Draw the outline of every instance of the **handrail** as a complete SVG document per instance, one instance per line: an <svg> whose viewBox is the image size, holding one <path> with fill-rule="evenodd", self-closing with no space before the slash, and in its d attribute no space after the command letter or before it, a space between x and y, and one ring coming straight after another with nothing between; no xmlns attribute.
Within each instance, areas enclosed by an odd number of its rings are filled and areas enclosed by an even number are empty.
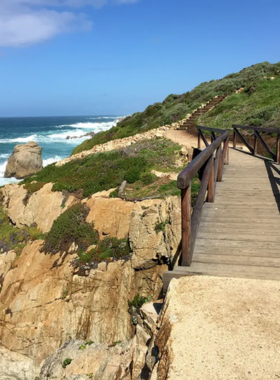
<svg viewBox="0 0 280 380"><path fill-rule="evenodd" d="M233 134L233 148L237 149L236 148L237 136L248 149L252 155L257 155L257 143L259 140L271 158L278 163L280 163L280 128L269 128L249 126L239 125L232 125L234 133ZM269 147L259 132L272 133L276 134L276 153ZM245 137L242 135L238 129L245 130L252 130L254 135L254 142L252 147Z"/></svg>
<svg viewBox="0 0 280 380"><path fill-rule="evenodd" d="M207 199L208 202L214 202L216 182L222 181L223 170L224 164L228 164L229 132L222 130L223 133L217 138L204 150L179 174L177 182L178 187L181 191L182 228L182 255L181 266L189 266L191 265L194 248L202 213L204 203L207 190L208 190ZM202 176L200 189L198 195L196 204L192 214L191 209L191 182L194 177L199 171L202 171Z"/></svg>

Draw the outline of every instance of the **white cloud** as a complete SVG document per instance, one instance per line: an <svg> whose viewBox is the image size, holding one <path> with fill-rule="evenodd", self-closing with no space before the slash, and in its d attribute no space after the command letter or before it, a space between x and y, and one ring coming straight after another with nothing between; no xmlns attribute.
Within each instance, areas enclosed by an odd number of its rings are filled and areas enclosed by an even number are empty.
<svg viewBox="0 0 280 380"><path fill-rule="evenodd" d="M30 45L40 43L52 38L56 35L69 32L75 30L89 30L92 24L83 13L77 13L77 8L81 8L85 6L91 6L96 8L100 8L110 1L120 4L136 3L139 0L7 0L0 0L0 47L16 47Z"/></svg>

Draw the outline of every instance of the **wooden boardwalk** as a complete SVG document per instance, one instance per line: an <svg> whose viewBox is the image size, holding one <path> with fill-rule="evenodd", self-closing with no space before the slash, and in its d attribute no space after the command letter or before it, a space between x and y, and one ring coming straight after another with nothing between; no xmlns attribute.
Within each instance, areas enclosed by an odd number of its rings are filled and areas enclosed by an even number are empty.
<svg viewBox="0 0 280 380"><path fill-rule="evenodd" d="M183 266L174 268L173 272L164 272L164 289L166 289L171 278L198 274L220 276L280 280L280 165L268 160L263 159L230 148L230 165L225 167L222 182L216 183L215 203L205 203L195 245L192 263L190 267Z"/></svg>

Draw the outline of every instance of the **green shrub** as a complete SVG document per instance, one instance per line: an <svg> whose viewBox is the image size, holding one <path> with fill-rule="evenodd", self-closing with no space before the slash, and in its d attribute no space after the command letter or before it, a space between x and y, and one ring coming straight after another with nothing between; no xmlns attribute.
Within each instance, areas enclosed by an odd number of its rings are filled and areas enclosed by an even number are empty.
<svg viewBox="0 0 280 380"><path fill-rule="evenodd" d="M71 364L72 360L73 359L67 358L63 361L62 366L64 369L69 365Z"/></svg>
<svg viewBox="0 0 280 380"><path fill-rule="evenodd" d="M118 188L126 177L129 183L133 183L139 180L143 174L153 169L161 170L163 168L166 170L173 170L177 159L176 152L180 150L180 146L168 140L162 139L160 140L150 140L142 141L125 148L115 151L91 155L79 160L74 160L62 166L49 165L41 171L23 180L22 183L32 191L31 182L36 181L39 183L54 183L52 190L70 192L82 191L83 198L87 197L97 192L114 188ZM112 196L117 196L116 191Z"/></svg>
<svg viewBox="0 0 280 380"><path fill-rule="evenodd" d="M134 183L140 179L140 169L138 168L132 168L128 170L128 171L125 175L125 180L129 183Z"/></svg>
<svg viewBox="0 0 280 380"><path fill-rule="evenodd" d="M91 339L90 341L88 341L81 345L79 349L81 350L85 350L87 346L89 346L93 344L94 343Z"/></svg>
<svg viewBox="0 0 280 380"><path fill-rule="evenodd" d="M80 266L84 264L97 264L103 261L105 262L109 262L113 260L117 260L124 259L128 258L130 254L130 250L129 245L127 239L118 239L115 237L105 237L103 240L99 241L96 247L92 249L88 252L82 252L82 251L78 253L79 257L75 262L75 266Z"/></svg>
<svg viewBox="0 0 280 380"><path fill-rule="evenodd" d="M19 255L29 240L44 239L44 234L38 230L36 226L32 227L26 227L18 228L11 223L8 216L4 211L3 206L0 206L0 252L7 252L14 249L18 256Z"/></svg>
<svg viewBox="0 0 280 380"><path fill-rule="evenodd" d="M88 214L89 210L84 204L76 204L63 213L55 220L51 229L46 236L45 242L41 250L48 253L54 254L60 251L68 251L73 242L77 245L79 250L84 250L91 245L97 243L99 237L97 231L93 230L93 226L85 221Z"/></svg>
<svg viewBox="0 0 280 380"><path fill-rule="evenodd" d="M160 231L164 232L165 230L166 225L170 224L169 223L168 219L167 221L163 222L159 222L155 225L155 229L156 233L159 233Z"/></svg>
<svg viewBox="0 0 280 380"><path fill-rule="evenodd" d="M148 185L154 182L157 178L154 174L150 173L143 173L140 178L142 183L145 185Z"/></svg>
<svg viewBox="0 0 280 380"><path fill-rule="evenodd" d="M152 298L152 295L151 295L147 298L142 296L141 297L139 293L134 297L135 298L131 301L128 300L128 305L130 308L132 307L136 309L140 309L143 305L144 304L150 302Z"/></svg>

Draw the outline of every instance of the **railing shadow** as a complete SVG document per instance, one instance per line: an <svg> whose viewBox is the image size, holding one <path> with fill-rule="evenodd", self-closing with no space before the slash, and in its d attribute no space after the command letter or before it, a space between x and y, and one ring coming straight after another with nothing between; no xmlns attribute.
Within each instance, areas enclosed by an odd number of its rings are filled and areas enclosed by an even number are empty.
<svg viewBox="0 0 280 380"><path fill-rule="evenodd" d="M280 171L278 167L276 167L275 163L265 160L267 161L264 161L268 176L271 186L273 193L274 198L278 208L279 214L280 212L280 188L279 190L280 184L280 178L276 177L275 176L273 171L274 171L279 175L280 175Z"/></svg>

